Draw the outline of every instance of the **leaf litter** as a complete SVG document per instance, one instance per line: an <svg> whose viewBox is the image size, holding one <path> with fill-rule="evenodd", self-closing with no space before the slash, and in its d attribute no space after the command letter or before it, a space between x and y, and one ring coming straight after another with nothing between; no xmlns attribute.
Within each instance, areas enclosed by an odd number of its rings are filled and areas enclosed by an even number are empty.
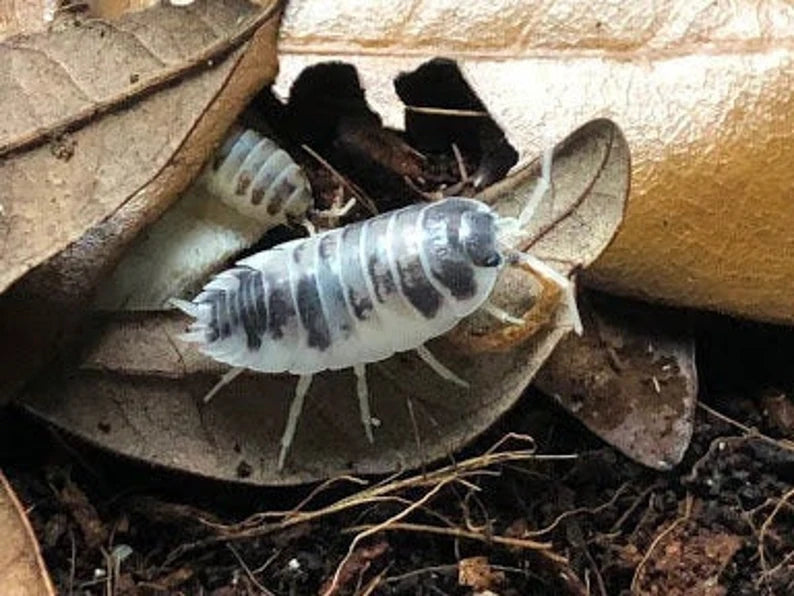
<svg viewBox="0 0 794 596"><path fill-rule="evenodd" d="M429 543L441 547L438 554L443 557L443 537L457 538L458 540L478 542L496 549L504 548L508 555L515 556L515 547L524 547L534 551L538 543L527 537L533 535L544 536L551 533L559 527L565 527L565 537L557 540L567 540L573 548L579 549L586 563L556 556L541 555L541 560L535 560L530 553L529 559L523 559L523 563L516 563L515 559L507 561L513 565L498 565L499 570L504 569L507 576L514 575L520 579L515 581L528 581L539 572L548 589L564 589L571 593L585 593L586 587L582 578L589 578L591 570L600 585L606 585L604 576L610 577L607 572L612 573L612 568L599 568L590 550L599 542L589 544L576 539L577 532L581 534L581 524L564 523L568 518L595 513L603 514L624 501L626 496L623 492L623 485L615 487L610 498L602 501L597 507L586 508L581 512L575 509L560 512L543 528L519 531L519 539L508 535L523 524L511 524L503 529L503 535L493 533L491 525L497 519L488 515L488 507L483 501L490 501L489 505L494 506L494 492L482 487L491 479L489 474L485 474L473 482L467 477L454 476L456 482L460 482L466 491L462 499L460 492L452 490L452 482L448 485L434 477L431 472L430 478L436 480L427 491L410 494L415 488L424 486L421 481L428 479L428 475L424 474L411 477L404 483L398 481L386 482L386 494L390 491L407 491L410 496L397 495L394 499L396 511L370 509L370 513L376 513L383 516L378 521L377 517L368 524L362 524L360 514L349 520L348 530L363 541L368 537L367 530L377 535L376 529L386 531L388 536L405 533L413 537L407 542L400 543L398 538L389 538L390 552L394 550L394 543L406 550L405 553L416 550L416 542L421 535L437 536L438 542ZM286 590L294 591L298 586L305 587L308 580L319 577L323 578L325 585L319 588L322 594L335 585L345 568L346 563L358 553L379 552L382 548L376 542L371 552L366 545L356 549L356 541L347 548L347 555L335 560L339 562L333 569L321 571L324 566L318 564L308 551L299 552L290 558L285 558L290 553L283 553L284 542L278 547L279 541L274 540L274 551L259 567L248 564L246 560L260 550L259 544L249 552L237 547L227 549L232 553L234 562L231 567L227 563L225 569L243 569L247 580L241 580L243 584L247 581L255 587L262 585L260 576L268 569L277 569L272 573L266 575L272 585L277 585L280 592ZM272 533L279 534L283 529L278 522L268 527L267 523L252 530L250 528L226 530L214 523L207 526L221 531L219 535L207 542L181 545L166 558L165 563L169 574L162 577L172 583L183 578L189 582L194 576L189 566L179 566L182 557L189 557L195 550L210 547L214 544L225 544L229 541L252 539L256 536L267 536ZM424 582L438 580L438 576L434 576L434 569L444 569L444 564L433 566L425 572L430 579L424 578L422 569L414 569L406 573L390 575L392 562L382 555L371 559L378 564L359 571L355 586L342 586L351 591L361 592L356 586L364 586L368 593L381 585L398 586L415 594L416 583L410 584L411 580L422 582L422 586L432 585ZM643 564L635 570L636 585L641 587L644 576L640 573L647 573L648 563L652 562L656 548L666 538L673 535L672 529L680 528L683 524L677 521L680 517L676 517L666 523L661 523L656 527L659 531L649 543L640 560ZM575 469L582 455L559 458L550 458L550 466L559 465L572 465L573 469L565 475L565 483L573 488L584 476L584 481L592 482L592 464L598 459L583 462L582 469ZM653 496L659 487L652 484L644 491L638 491L638 495L628 505L617 520L619 526L631 519L649 495ZM781 571L785 572L785 556L781 559L778 550L768 556L775 557L775 565L765 563L765 580L769 582L780 581ZM429 509L429 503L440 502L441 496L451 491L452 502L457 504L457 510L439 514L439 505ZM783 499L778 500L779 505L764 518L767 532L776 522L778 513L785 508L786 499L785 494ZM648 515L639 519L638 526L647 525L634 537L642 547L642 534L653 528L654 515ZM475 469L492 461L484 456L480 455L454 466L456 473L459 468L468 469L467 463L471 462ZM538 493L539 486L521 484L525 495L538 494L537 503L549 503L549 494ZM287 520L300 509L300 504L294 510L256 516L252 519L276 519ZM314 519L321 519L327 515L332 515L344 510L334 508L343 500L335 498L327 510L320 509L320 514ZM510 465L513 461L508 457L498 466L502 477L509 476L515 471ZM572 494L562 491L562 498L557 499L557 504L563 507L571 505ZM725 560L732 557L719 552L715 555L721 562L720 570L730 569ZM422 519L403 522L403 518L426 515L434 522L443 521L442 525ZM350 507L355 508L362 503L366 503L366 497L360 504L355 497L349 501ZM445 518L451 515L462 516L458 525ZM555 464L554 459L573 460L573 464ZM710 463L707 453L699 462L707 467ZM291 527L305 523L305 519L298 522L289 520L287 525ZM519 508L525 516L528 501L523 501L523 505ZM534 476L532 468L519 472L520 477L528 472ZM688 507L686 520L692 516L693 507ZM770 442L778 448L786 448L774 440ZM316 525L312 529L316 532L323 532L321 523L319 529ZM604 463L614 465L614 461L610 462L608 453ZM664 569L664 564L657 564L654 569ZM672 581L669 576L662 576L662 581ZM287 538L286 544L298 547ZM531 448L526 455L536 455ZM642 478L642 473L635 473L635 478ZM399 583L407 580L409 588ZM578 565L579 574L573 569ZM595 521L604 522L603 517ZM494 452L486 450L486 455ZM517 517L515 521L520 521L522 517ZM157 569L154 573L159 573L162 569ZM603 485L610 483L608 479ZM281 564L277 563L281 556ZM662 490L661 495L667 496ZM299 535L295 540L300 541ZM630 468L630 464L623 463ZM379 568L385 564L386 568ZM584 575L580 572L584 568ZM367 494L364 488L363 495ZM707 517L704 522L709 522ZM489 522L484 524L478 522Z"/></svg>
<svg viewBox="0 0 794 596"><path fill-rule="evenodd" d="M159 216L190 181L250 96L276 75L275 45L280 13L276 2L258 8L242 0L225 2L197 2L185 9L164 5L105 22L67 13L61 26L46 33L9 38L0 42L3 76L9 80L0 99L9 118L0 135L0 143L8 153L0 162L0 180L4 189L0 222L0 288L6 290L0 300L1 353L9 359L20 349L30 356L18 366L0 370L0 402L5 402L18 387L78 333L93 290L138 233Z"/></svg>

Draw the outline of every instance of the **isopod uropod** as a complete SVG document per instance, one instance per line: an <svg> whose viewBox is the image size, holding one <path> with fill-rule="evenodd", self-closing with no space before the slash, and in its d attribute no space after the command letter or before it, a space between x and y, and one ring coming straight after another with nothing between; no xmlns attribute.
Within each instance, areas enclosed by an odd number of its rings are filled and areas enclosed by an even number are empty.
<svg viewBox="0 0 794 596"><path fill-rule="evenodd" d="M469 386L440 363L422 344L452 329L463 318L481 307L504 322L523 323L488 302L500 269L507 264L522 264L566 293L575 328L579 325L572 282L537 259L512 249L510 244L550 184L544 159L544 174L520 218L501 217L482 201L454 197L427 204L417 204L305 238L291 241L240 260L235 267L216 275L193 301L172 300L177 307L195 319L181 339L198 344L202 353L233 367L205 397L205 401L245 369L269 373L289 372L300 376L282 439L278 465L282 469L313 374L323 371L352 367L356 375L359 406L366 436L373 441L364 365L387 358L397 352L414 349L442 377L465 387Z"/></svg>

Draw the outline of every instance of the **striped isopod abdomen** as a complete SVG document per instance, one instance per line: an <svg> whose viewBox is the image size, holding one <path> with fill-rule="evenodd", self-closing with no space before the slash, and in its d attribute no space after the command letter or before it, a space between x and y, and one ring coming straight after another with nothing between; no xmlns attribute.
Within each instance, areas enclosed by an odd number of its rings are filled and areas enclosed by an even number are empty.
<svg viewBox="0 0 794 596"><path fill-rule="evenodd" d="M205 170L202 179L209 192L243 215L267 223L272 227L279 224L300 222L305 219L307 211L313 203L310 186L305 174L289 155L273 141L250 129L246 130L238 127L230 132L215 158Z"/></svg>
<svg viewBox="0 0 794 596"><path fill-rule="evenodd" d="M304 221L313 202L308 180L302 171L283 150L279 149L274 142L253 131L236 127L229 132L223 145L211 163L206 166L201 176L166 213L139 236L114 271L98 289L95 306L102 310L157 310L167 307L169 298L195 292L220 263L252 245L271 229L280 224Z"/></svg>
<svg viewBox="0 0 794 596"><path fill-rule="evenodd" d="M415 205L304 239L292 241L248 257L212 280L190 305L181 306L196 318L185 338L200 344L202 352L229 365L265 372L289 372L303 375L385 359L393 353L416 348L451 329L458 321L478 308L490 296L501 260L497 247L496 215L483 203L468 199L452 198L426 205Z"/></svg>

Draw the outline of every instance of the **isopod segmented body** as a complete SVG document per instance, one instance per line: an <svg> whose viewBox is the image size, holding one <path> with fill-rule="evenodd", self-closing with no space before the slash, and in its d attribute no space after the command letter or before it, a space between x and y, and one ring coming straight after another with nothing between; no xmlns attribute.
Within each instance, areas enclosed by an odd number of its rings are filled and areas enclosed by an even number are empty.
<svg viewBox="0 0 794 596"><path fill-rule="evenodd" d="M503 249L520 220L500 217L485 204L472 199L449 198L431 204L415 205L303 239L288 242L239 261L236 267L217 275L192 302L174 301L177 306L195 319L183 339L197 344L204 354L235 367L208 393L207 400L245 368L263 372L290 372L300 377L281 444L278 466L282 468L313 373L352 366L358 378L359 407L367 436L372 439L364 364L384 359L397 352L413 349L441 376L460 385L468 385L436 360L422 344L450 330L464 317L481 307L505 321L516 320L487 302L503 263L520 261L533 267L539 274L564 289L573 301L571 282L531 256Z"/></svg>
<svg viewBox="0 0 794 596"><path fill-rule="evenodd" d="M273 141L250 129L235 128L229 134L212 163L207 167L203 176L203 182L209 191L239 213L267 224L272 227L279 224L302 222L313 202L310 186L305 174L289 155Z"/></svg>
<svg viewBox="0 0 794 596"><path fill-rule="evenodd" d="M462 318L478 308L490 295L501 259L496 247L496 217L485 204L467 199L449 199L436 203L409 207L303 239L288 242L240 261L237 267L218 275L193 302L196 319L187 338L201 343L201 351L219 361L259 371L307 374L381 360L397 352L414 348L452 328Z"/></svg>

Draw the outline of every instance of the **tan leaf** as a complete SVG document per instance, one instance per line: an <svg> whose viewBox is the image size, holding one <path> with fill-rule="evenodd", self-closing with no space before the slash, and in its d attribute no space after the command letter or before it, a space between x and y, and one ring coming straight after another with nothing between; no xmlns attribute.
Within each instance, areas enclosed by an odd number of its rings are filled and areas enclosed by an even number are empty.
<svg viewBox="0 0 794 596"><path fill-rule="evenodd" d="M454 58L479 96L525 160L580 123L598 117L609 117L624 129L633 154L632 196L622 232L593 270L591 281L614 291L690 306L722 310L759 319L794 322L794 303L787 280L794 278L794 172L789 157L794 141L792 81L794 77L794 6L785 0L694 3L687 0L644 0L632 3L563 1L526 3L498 2L463 4L455 0L413 0L396 9L388 2L293 0L288 7L281 39L281 73L276 86L283 94L304 66L323 60L340 60L356 65L370 103L389 125L400 128L404 111L393 89L394 76L438 55Z"/></svg>
<svg viewBox="0 0 794 596"><path fill-rule="evenodd" d="M4 475L0 471L0 535L2 535L2 548L0 548L0 593L6 596L52 596L56 593L40 554L38 543L22 506Z"/></svg>
<svg viewBox="0 0 794 596"><path fill-rule="evenodd" d="M185 186L207 155L210 146L262 82L274 74L274 61L242 62L244 54L238 51L224 61L224 57L277 16L272 5L259 10L243 0L229 3L199 2L186 8L165 6L126 15L117 21L66 21L46 34L12 37L0 43L0 76L5 82L0 101L5 123L0 132L0 182L5 191L0 202L0 292L22 274L63 249L133 199ZM234 86L229 88L230 75L237 73Z"/></svg>
<svg viewBox="0 0 794 596"><path fill-rule="evenodd" d="M275 461L296 379L289 375L244 374L207 406L199 402L225 368L174 339L186 327L184 318L174 313L110 314L78 371L57 382L43 380L25 394L22 403L39 416L114 451L162 465L222 479L274 485L314 481L341 473L385 473L417 466L445 456L483 432L519 398L535 373L568 329L560 326L569 317L565 309L557 309L548 323L513 351L477 355L455 347L443 336L428 346L443 363L472 383L468 391L444 381L413 353L404 353L367 367L373 413L381 422L373 446L365 439L359 416L352 371L328 371L313 380L285 471L278 473ZM629 150L615 125L602 120L582 127L560 145L552 176L559 199L553 210L540 210L535 248L549 258L561 257L555 264L566 275L578 264L587 264L609 242L620 222L627 192ZM518 171L498 196L489 196L496 209L506 213L518 209L534 188L533 166ZM524 277L506 278L497 285L496 296L502 303L531 302L533 287ZM575 245L582 255L572 254L568 242L572 229L589 229L590 235Z"/></svg>
<svg viewBox="0 0 794 596"><path fill-rule="evenodd" d="M91 21L81 26L70 25L46 35L13 38L0 45L0 70L5 68L17 92L0 93L0 102L10 114L22 114L0 132L0 144L8 153L0 163L0 183L7 191L0 198L0 289L37 264L35 271L18 281L0 299L0 354L6 362L19 362L18 353L26 353L26 360L0 371L0 402L50 357L58 342L73 332L96 284L104 277L139 231L158 217L193 177L248 100L262 85L272 80L276 72L275 43L280 19L276 1L258 9L243 0L232 0L228 3L198 2L186 8L164 6L128 15L116 22ZM65 127L74 131L42 146L55 130ZM38 111L25 112L24 105L42 106ZM19 73L10 70L13 64L26 65ZM64 85L55 86L47 77L55 78ZM57 91L58 102L47 95Z"/></svg>

